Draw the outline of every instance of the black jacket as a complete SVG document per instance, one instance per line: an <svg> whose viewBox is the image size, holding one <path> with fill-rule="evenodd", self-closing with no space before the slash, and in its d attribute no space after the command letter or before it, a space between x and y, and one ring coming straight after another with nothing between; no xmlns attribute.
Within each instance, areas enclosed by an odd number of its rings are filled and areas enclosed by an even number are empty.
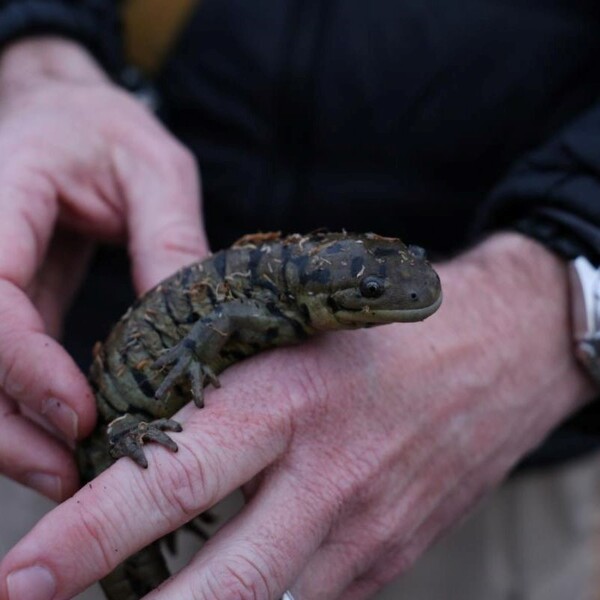
<svg viewBox="0 0 600 600"><path fill-rule="evenodd" d="M397 235L428 248L435 258L459 251L483 232L503 227L516 228L543 241L566 258L583 253L600 262L600 4L595 0L371 0L203 0L187 25L155 83L162 98L162 115L175 134L197 154L202 170L207 226L213 247L225 246L241 234L256 230L305 231L325 226L331 229L370 230ZM115 3L108 0L0 0L0 42L43 30L74 37L86 45L117 79L123 67ZM94 306L97 327L106 327L128 301L126 291L113 308L104 299L115 298L116 265L103 256L72 319L77 323ZM559 434L560 455L574 454L590 440L563 429ZM70 342L74 348L92 347L78 323ZM122 270L120 289L125 290L126 270ZM104 334L89 331L90 339Z"/></svg>
<svg viewBox="0 0 600 600"><path fill-rule="evenodd" d="M0 0L0 44L4 45L16 39L37 34L49 34L62 35L78 41L87 46L96 57L109 72L116 74L123 68L123 58L119 17L116 2L108 0Z"/></svg>

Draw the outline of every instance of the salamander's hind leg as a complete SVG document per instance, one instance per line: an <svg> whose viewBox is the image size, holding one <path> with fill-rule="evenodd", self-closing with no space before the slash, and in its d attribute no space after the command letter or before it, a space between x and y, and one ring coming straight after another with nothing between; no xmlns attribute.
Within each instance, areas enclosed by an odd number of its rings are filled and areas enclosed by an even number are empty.
<svg viewBox="0 0 600 600"><path fill-rule="evenodd" d="M126 455L131 458L140 466L147 469L148 463L143 450L144 442L157 442L175 453L178 449L177 445L164 431L181 432L182 428L180 424L170 419L159 419L151 422L147 422L138 417L126 414L110 422L107 428L107 434L109 442L109 451L112 457L116 459Z"/></svg>
<svg viewBox="0 0 600 600"><path fill-rule="evenodd" d="M216 374L209 364L213 360L217 357L220 350L227 341L232 330L232 322L229 313L236 304L232 302L214 313L197 322L185 337L172 347L165 351L153 364L152 368L168 370L165 377L154 394L157 399L162 400L177 381L184 377L189 380L193 399L196 405L201 408L205 405L203 387L210 382L215 387L221 387Z"/></svg>
<svg viewBox="0 0 600 600"><path fill-rule="evenodd" d="M155 393L156 399L162 399L175 383L182 377L186 377L190 380L193 399L195 404L201 409L204 405L204 387L207 382L216 387L220 387L220 383L214 371L207 365L199 361L195 354L195 344L186 337L183 341L168 350L154 362L153 367L159 369L171 365L169 371Z"/></svg>
<svg viewBox="0 0 600 600"><path fill-rule="evenodd" d="M219 388L219 379L211 366L234 332L242 330L263 332L272 326L276 327L281 323L263 304L245 299L236 299L224 303L207 316L196 322L187 335L178 343L166 351L154 362L153 367L161 369L168 366L168 372L155 393L156 398L161 399L180 378L185 377L190 381L194 402L199 407L204 406L203 389L207 382Z"/></svg>

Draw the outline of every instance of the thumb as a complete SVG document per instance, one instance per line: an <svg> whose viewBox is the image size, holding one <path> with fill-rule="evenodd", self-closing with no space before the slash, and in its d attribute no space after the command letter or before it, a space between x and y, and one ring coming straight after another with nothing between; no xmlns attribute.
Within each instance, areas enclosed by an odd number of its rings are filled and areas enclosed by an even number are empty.
<svg viewBox="0 0 600 600"><path fill-rule="evenodd" d="M122 149L115 153L115 164L118 178L125 197L129 252L132 263L133 280L137 293L141 294L184 265L199 260L209 252L207 240L201 217L201 194L198 168L194 156L181 145L170 143L153 154L151 159L142 160Z"/></svg>

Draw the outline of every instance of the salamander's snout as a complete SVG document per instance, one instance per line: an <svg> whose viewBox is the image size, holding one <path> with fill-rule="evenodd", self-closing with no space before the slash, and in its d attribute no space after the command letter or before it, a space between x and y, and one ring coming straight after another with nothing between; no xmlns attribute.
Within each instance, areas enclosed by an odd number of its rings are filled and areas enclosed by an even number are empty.
<svg viewBox="0 0 600 600"><path fill-rule="evenodd" d="M395 297L398 306L410 311L421 309L428 313L430 308L438 305L440 300L441 292L440 280L436 272L432 268L427 268L411 281L409 285L403 291L400 285L396 292Z"/></svg>
<svg viewBox="0 0 600 600"><path fill-rule="evenodd" d="M436 271L427 264L427 268L424 269L409 288L405 297L407 306L411 304L415 307L425 307L435 305L439 303L442 292L440 279Z"/></svg>

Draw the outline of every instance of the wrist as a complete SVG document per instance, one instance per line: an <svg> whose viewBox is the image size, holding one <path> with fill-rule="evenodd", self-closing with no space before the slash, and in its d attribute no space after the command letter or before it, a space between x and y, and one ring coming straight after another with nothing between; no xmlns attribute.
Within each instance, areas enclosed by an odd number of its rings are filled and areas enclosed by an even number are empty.
<svg viewBox="0 0 600 600"><path fill-rule="evenodd" d="M597 395L591 380L575 358L570 312L568 271L567 264L539 243L522 235L513 233L500 233L492 236L470 251L438 268L442 278L447 308L456 314L457 327L463 327L466 319L471 325L469 332L455 331L458 336L471 335L475 350L483 353L487 368L496 372L496 385L504 389L508 402L511 395L518 395L549 410L548 418L553 414L557 423Z"/></svg>
<svg viewBox="0 0 600 600"><path fill-rule="evenodd" d="M7 46L0 56L0 89L25 87L44 79L60 80L80 84L92 84L107 83L109 79L101 67L87 50L77 43L64 38L52 36L45 36L22 39Z"/></svg>

